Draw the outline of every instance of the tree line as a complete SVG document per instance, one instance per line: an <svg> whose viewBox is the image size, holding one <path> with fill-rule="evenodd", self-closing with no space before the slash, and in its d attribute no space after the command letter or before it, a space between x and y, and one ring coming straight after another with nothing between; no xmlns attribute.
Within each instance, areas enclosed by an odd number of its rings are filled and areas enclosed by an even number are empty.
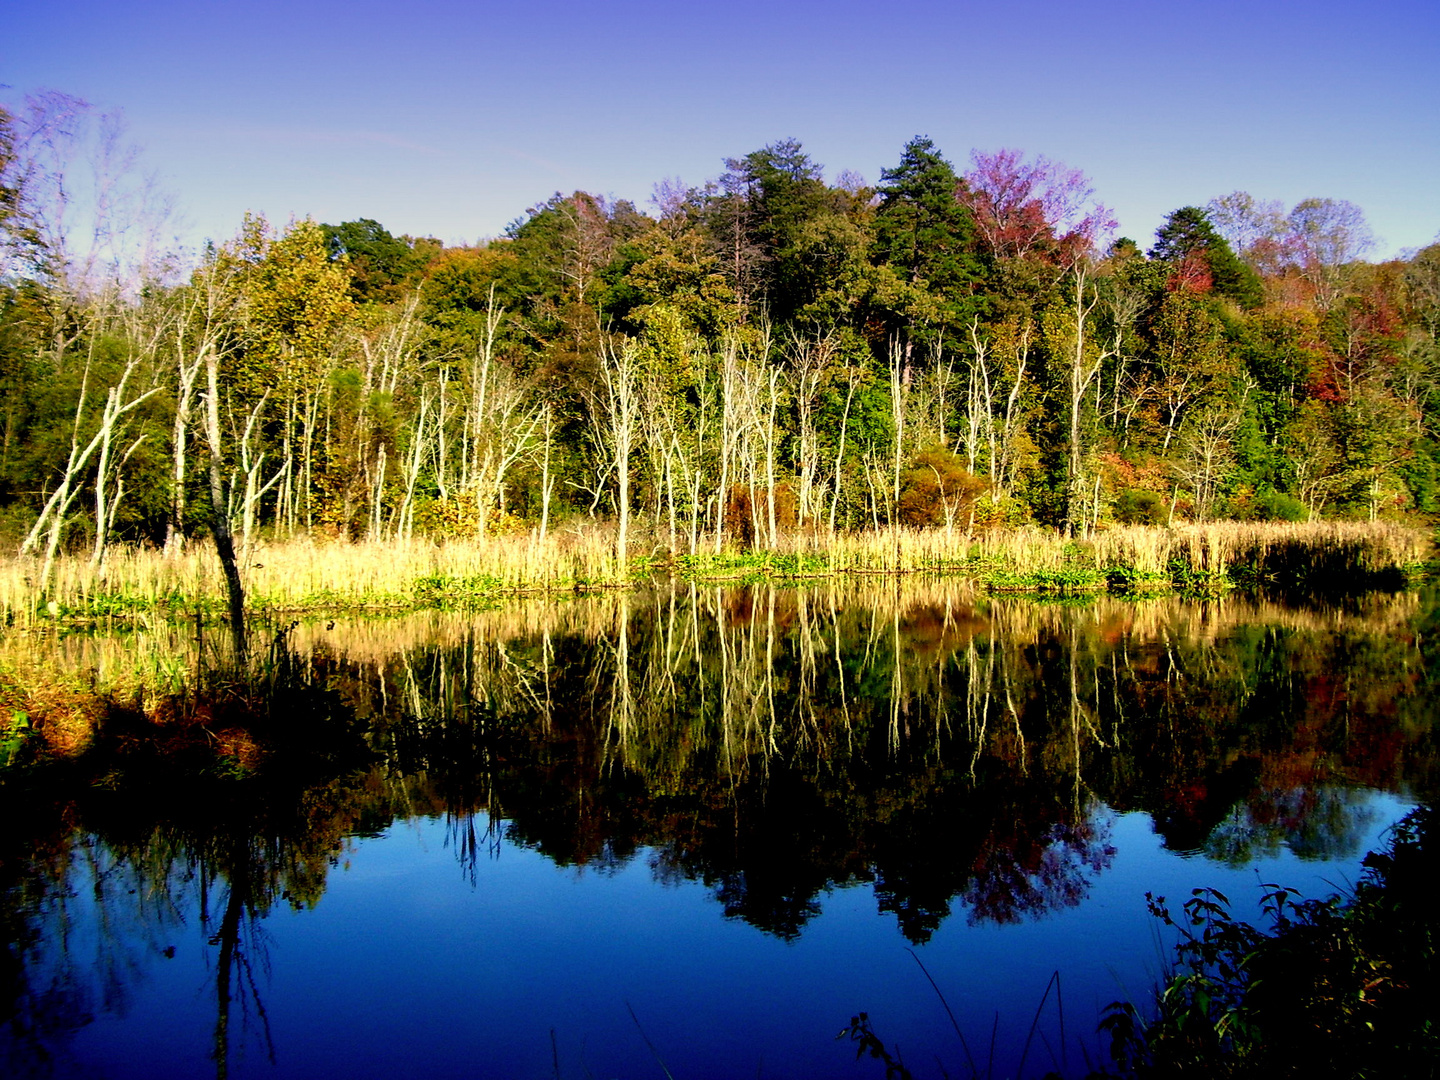
<svg viewBox="0 0 1440 1080"><path fill-rule="evenodd" d="M0 112L0 524L21 553L87 549L98 569L116 538L174 547L210 531L222 545L305 534L377 539L481 535L530 528L543 537L577 515L613 520L622 552L635 538L679 552L774 544L782 533L934 525L960 530L1033 521L1080 534L1111 522L1385 515L1436 510L1440 243L1385 263L1365 261L1373 243L1360 208L1337 199L1310 198L1289 209L1238 192L1171 212L1148 248L1122 237L1082 171L1016 151L974 152L961 173L927 137L913 138L873 185L848 172L831 181L794 139L733 158L704 186L657 182L650 210L587 192L559 193L523 212L499 238L467 246L392 234L377 221L271 223L249 214L233 237L183 261L159 241L165 219L112 117L53 92Z"/></svg>

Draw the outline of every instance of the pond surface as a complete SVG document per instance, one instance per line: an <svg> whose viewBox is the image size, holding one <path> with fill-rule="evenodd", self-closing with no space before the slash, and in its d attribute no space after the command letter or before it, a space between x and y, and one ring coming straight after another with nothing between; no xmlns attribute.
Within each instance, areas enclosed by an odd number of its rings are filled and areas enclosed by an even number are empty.
<svg viewBox="0 0 1440 1080"><path fill-rule="evenodd" d="M734 1077L884 1076L837 1034L859 1010L919 1076L1081 1075L1105 1054L1094 1024L1108 1001L1148 998L1170 955L1145 893L1182 903L1195 887L1219 887L1249 917L1268 881L1322 896L1357 879L1362 857L1436 780L1434 597L1412 593L1302 609L1232 599L1203 606L1172 600L1063 606L975 596L959 586L887 583L881 587L705 590L522 604L497 612L298 628L288 635L295 725L323 720L364 751L343 769L292 772L263 786L245 779L256 749L228 728L213 735L233 752L233 775L198 783L137 783L120 771L67 790L10 792L0 866L6 951L0 954L0 1072L95 1077ZM104 681L183 647L162 634L30 642L54 664Z"/></svg>

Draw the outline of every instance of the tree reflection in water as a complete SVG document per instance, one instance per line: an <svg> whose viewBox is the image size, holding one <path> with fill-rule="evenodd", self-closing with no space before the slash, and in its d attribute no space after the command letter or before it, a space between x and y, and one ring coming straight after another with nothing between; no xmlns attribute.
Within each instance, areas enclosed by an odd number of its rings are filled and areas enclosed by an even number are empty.
<svg viewBox="0 0 1440 1080"><path fill-rule="evenodd" d="M1302 856L1351 851L1366 821L1354 786L1433 792L1435 763L1427 607L1412 595L1373 600L1360 611L1298 611L1234 601L1208 604L1099 602L1080 609L974 597L957 586L895 587L691 590L648 598L628 595L557 606L535 604L465 618L434 615L332 631L301 627L288 662L310 690L293 723L304 726L320 701L338 745L295 766L279 752L243 779L212 772L170 777L137 738L97 742L83 759L0 788L11 827L0 845L0 886L8 947L0 958L11 1061L39 1062L99 1012L120 1013L142 973L197 919L214 975L214 1066L221 1077L237 1044L269 1054L264 920L277 906L312 907L350 836L376 834L394 820L445 815L450 845L472 883L503 840L533 848L561 866L607 868L644 855L657 881L704 881L726 914L786 940L802 934L830 890L865 883L908 941L922 944L960 907L970 922L1011 923L1079 903L1112 859L1112 813L1147 810L1168 846L1238 863L1283 844ZM353 768L362 741L369 764Z"/></svg>
<svg viewBox="0 0 1440 1080"><path fill-rule="evenodd" d="M1244 866L1261 857L1272 857L1286 848L1302 859L1325 859L1353 858L1361 854L1361 841L1375 821L1375 811L1363 793L1334 786L1263 793L1258 799L1236 805L1227 816L1212 829L1202 849L1208 857L1231 865Z"/></svg>
<svg viewBox="0 0 1440 1080"><path fill-rule="evenodd" d="M355 827L354 807L365 795L347 780L260 789L187 780L167 791L93 788L45 807L33 807L31 822L58 825L45 832L8 834L0 854L0 886L8 947L1 955L7 975L0 1015L7 1031L0 1060L11 1075L68 1073L64 1046L69 1036L102 1014L125 1016L149 966L169 960L195 934L203 944L215 1016L210 1053L218 1077L228 1076L230 1059L240 1047L274 1057L263 993L270 966L264 922L278 904L302 911L320 900L328 873Z"/></svg>

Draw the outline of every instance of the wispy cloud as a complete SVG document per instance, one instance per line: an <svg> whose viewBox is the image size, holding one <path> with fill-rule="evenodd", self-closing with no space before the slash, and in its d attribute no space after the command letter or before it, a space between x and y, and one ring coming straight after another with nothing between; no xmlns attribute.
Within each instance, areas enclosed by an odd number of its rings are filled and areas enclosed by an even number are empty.
<svg viewBox="0 0 1440 1080"><path fill-rule="evenodd" d="M302 128L271 125L243 125L229 126L221 124L177 129L167 133L188 139L195 138L217 139L227 142L259 142L280 146L303 146L320 144L329 146L358 148L378 146L435 156L442 156L447 151L386 131Z"/></svg>
<svg viewBox="0 0 1440 1080"><path fill-rule="evenodd" d="M493 148L513 158L536 165L560 177L571 178L576 177L576 171L573 166L559 163L510 146L498 145Z"/></svg>

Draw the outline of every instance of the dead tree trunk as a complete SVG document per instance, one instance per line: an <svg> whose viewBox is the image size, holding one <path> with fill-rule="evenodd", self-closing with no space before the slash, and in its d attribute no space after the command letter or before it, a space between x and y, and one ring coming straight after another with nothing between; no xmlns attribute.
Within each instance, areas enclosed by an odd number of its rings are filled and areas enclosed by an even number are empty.
<svg viewBox="0 0 1440 1080"><path fill-rule="evenodd" d="M243 666L247 659L247 643L244 607L244 592L235 554L229 507L222 479L221 431L219 418L217 358L213 352L206 356L207 390L205 423L209 454L209 485L212 514L212 531L217 552L225 579L236 663Z"/></svg>

